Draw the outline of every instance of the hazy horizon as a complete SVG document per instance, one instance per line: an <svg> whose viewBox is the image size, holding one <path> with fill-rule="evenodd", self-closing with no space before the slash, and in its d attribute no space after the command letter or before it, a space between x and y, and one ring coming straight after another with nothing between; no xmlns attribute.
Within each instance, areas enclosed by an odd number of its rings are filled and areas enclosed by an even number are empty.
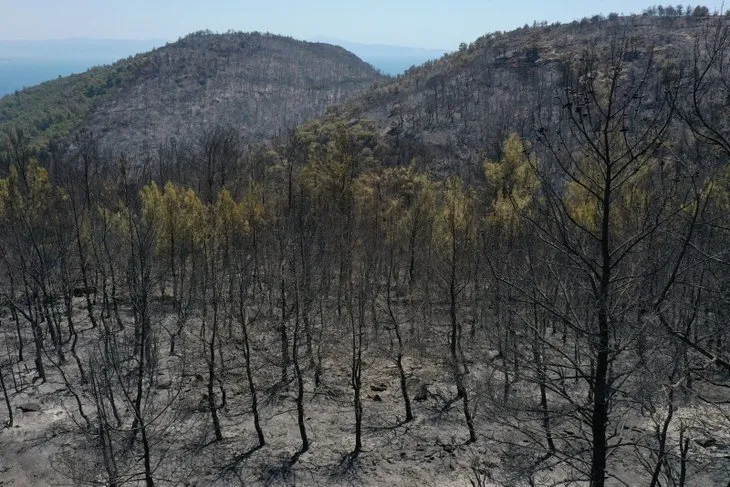
<svg viewBox="0 0 730 487"><path fill-rule="evenodd" d="M121 59L165 45L168 41L164 39L132 40L101 38L74 37L64 39L0 40L0 98L21 89L39 84L56 78L84 72L92 67L111 64ZM312 42L326 42L344 47L385 74L398 75L413 65L419 65L431 59L437 58L445 53L446 49L428 49L412 46L401 46L378 44L365 44L321 36L316 36L310 39L301 39Z"/></svg>
<svg viewBox="0 0 730 487"><path fill-rule="evenodd" d="M485 0L453 0L449 2L405 0L396 3L385 0L372 0L366 4L350 4L345 6L334 0L314 0L304 3L291 0L271 0L265 3L248 1L222 0L203 2L192 0L163 0L152 3L141 0L130 0L124 3L109 3L90 0L29 0L22 3L0 0L0 31L4 40L55 40L74 38L139 40L167 39L172 41L191 32L208 29L219 32L230 30L271 32L301 39L322 36L366 44L382 44L437 49L456 50L461 42L470 42L487 33L500 30L511 30L534 21L567 22L589 16L614 12L627 14L637 13L662 1L608 0L600 3L559 0L550 3L537 0L525 0L519 3L508 3ZM702 2L711 10L720 10L724 3L719 0Z"/></svg>
<svg viewBox="0 0 730 487"><path fill-rule="evenodd" d="M194 33L194 30L174 39L158 38L134 39L103 37L86 37L82 36L72 37L50 38L18 39L10 39L0 38L0 59L2 59L4 46L10 44L23 45L48 43L83 42L93 41L95 43L101 42L112 43L137 43L154 45L154 47L159 47L176 41L182 37ZM290 37L300 40L310 42L321 42L339 45L344 44L356 45L372 47L393 47L423 51L448 53L450 49L440 48L431 48L413 45L395 44L379 42L365 43L319 34L306 38L302 38L284 33L272 32L272 34ZM228 31L212 31L221 34ZM256 32L249 30L247 31L236 31L239 32Z"/></svg>
<svg viewBox="0 0 730 487"><path fill-rule="evenodd" d="M404 0L396 4L380 0L373 0L367 5L352 5L346 9L332 0L313 0L305 5L289 0L271 0L264 5L248 1L220 0L205 3L206 9L193 0L165 1L142 5L142 0L130 0L122 6L117 4L101 5L91 0L68 0L62 3L51 0L29 0L23 3L0 0L0 37L0 97L20 89L62 76L83 72L92 67L106 64L165 45L193 32L204 30L223 33L231 30L269 32L302 40L341 45L386 74L397 75L413 65L418 65L457 49L462 42L469 43L490 32L512 30L534 21L567 22L599 14L637 14L661 1L607 0L598 5L560 0L548 4L537 0L526 0L518 4L498 4L492 1L456 0L449 2ZM718 0L703 3L712 11L721 11L724 3ZM169 16L168 6L182 15Z"/></svg>

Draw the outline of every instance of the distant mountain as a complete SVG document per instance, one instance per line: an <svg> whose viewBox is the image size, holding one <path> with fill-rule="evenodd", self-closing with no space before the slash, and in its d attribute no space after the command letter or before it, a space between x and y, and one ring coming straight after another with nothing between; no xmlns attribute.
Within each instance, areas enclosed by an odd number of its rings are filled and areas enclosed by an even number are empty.
<svg viewBox="0 0 730 487"><path fill-rule="evenodd" d="M141 147L150 148L173 139L183 140L200 134L207 128L216 125L233 125L252 140L263 140L306 120L323 114L325 109L367 89L376 81L385 79L370 66L343 48L321 43L304 42L281 36L253 33L216 34L199 32L153 51L118 61L112 65L94 68L84 73L53 80L0 99L0 128L11 125L24 127L38 145L83 129L92 130L104 145L133 155Z"/></svg>
<svg viewBox="0 0 730 487"><path fill-rule="evenodd" d="M165 40L125 40L76 38L72 39L46 40L0 41L0 97L20 89L38 84L55 78L83 72L94 66L109 64L121 59L164 45Z"/></svg>
<svg viewBox="0 0 730 487"><path fill-rule="evenodd" d="M393 76L401 74L411 67L420 65L428 61L438 59L445 54L446 50L379 44L362 44L321 36L317 36L311 41L327 43L340 46L350 51L382 72Z"/></svg>
<svg viewBox="0 0 730 487"><path fill-rule="evenodd" d="M0 98L15 91L63 76L82 73L93 67L111 64L119 60L166 45L165 39L136 40L71 38L70 39L44 40L0 41ZM395 76L401 74L410 68L441 57L445 50L377 44L362 44L324 37L315 37L312 42L325 43L340 46L352 52L384 74Z"/></svg>

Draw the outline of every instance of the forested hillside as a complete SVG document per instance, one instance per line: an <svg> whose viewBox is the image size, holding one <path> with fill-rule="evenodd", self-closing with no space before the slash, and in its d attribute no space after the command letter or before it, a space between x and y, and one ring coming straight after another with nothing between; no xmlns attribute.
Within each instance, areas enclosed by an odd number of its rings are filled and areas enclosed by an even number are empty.
<svg viewBox="0 0 730 487"><path fill-rule="evenodd" d="M708 17L698 16L600 16L571 23L527 27L506 33L500 32L488 34L470 43L464 43L460 50L439 60L411 70L405 75L345 104L341 114L347 118L375 120L392 150L391 158L399 164L406 164L413 158L442 172L457 170L469 178L480 172L485 157L499 157L502 141L513 131L532 139L539 123L552 124L551 120L537 121L553 104L556 94L572 81L566 79L567 68L579 65L589 56L597 60L610 59L619 52L623 58L623 68L633 76L647 75L646 81L661 91L670 77L691 70L695 41L708 27Z"/></svg>
<svg viewBox="0 0 730 487"><path fill-rule="evenodd" d="M52 141L60 143L82 130L92 131L106 147L137 160L142 158L142 149L149 151L172 140L182 141L219 126L234 126L251 141L258 141L269 138L306 120L323 114L326 108L366 89L382 78L373 68L342 48L320 43L310 43L268 34L218 33L198 32L164 47L79 74L51 81L0 99L0 130L9 127L23 128L35 147Z"/></svg>
<svg viewBox="0 0 730 487"><path fill-rule="evenodd" d="M192 140L139 148L139 159L121 157L108 141L130 142L133 136L113 110L102 109L110 130L80 132L71 150L37 150L20 130L6 132L0 190L0 375L8 427L0 431L2 473L19 484L132 485L402 485L509 486L566 485L727 486L730 475L730 343L728 285L730 273L730 125L730 33L727 16L603 17L565 26L541 26L487 36L442 59L368 91L266 142L252 143L256 129L244 122L204 127ZM133 105L174 80L175 73L153 78L115 103ZM266 76L314 77L308 69L290 72L281 66ZM283 116L263 113L256 123Z"/></svg>

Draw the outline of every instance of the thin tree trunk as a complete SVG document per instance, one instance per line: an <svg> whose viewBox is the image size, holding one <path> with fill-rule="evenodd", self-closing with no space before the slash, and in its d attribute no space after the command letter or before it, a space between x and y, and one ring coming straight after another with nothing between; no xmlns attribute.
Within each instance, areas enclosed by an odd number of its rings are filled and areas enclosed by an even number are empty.
<svg viewBox="0 0 730 487"><path fill-rule="evenodd" d="M363 296L361 296L358 305L358 318L356 319L354 312L352 298L352 288L350 284L348 291L347 302L347 310L349 315L351 326L351 375L350 380L353 392L353 398L355 418L355 446L352 452L352 456L357 456L362 450L362 412L361 389L362 343L362 323L364 311L362 302Z"/></svg>
<svg viewBox="0 0 730 487"><path fill-rule="evenodd" d="M457 315L456 274L456 241L454 237L451 270L451 275L449 285L450 309L451 331L451 343L450 343L452 367L457 390L457 397L462 399L464 417L469 431L469 444L477 440L473 420L469 407L469 398L464 384L462 366L460 362L460 358L458 342L460 339L460 333Z"/></svg>
<svg viewBox="0 0 730 487"><path fill-rule="evenodd" d="M12 427L14 420L12 408L9 396L5 382L1 366L0 368L0 387L2 387L4 398L5 403L7 408L8 415L8 419L6 422L7 427Z"/></svg>
<svg viewBox="0 0 730 487"><path fill-rule="evenodd" d="M215 354L218 329L218 291L215 272L211 272L212 300L212 305L213 309L211 327L211 340L207 342L208 348L207 364L208 368L208 379L207 383L208 399L208 404L211 416L216 441L221 441L223 438L217 411L218 410L215 399L214 386L216 378L216 373L215 369L216 363ZM216 265L215 259L211 265L212 267Z"/></svg>
<svg viewBox="0 0 730 487"><path fill-rule="evenodd" d="M297 382L297 396L296 400L297 408L297 418L298 426L302 443L299 451L297 457L306 452L309 448L309 441L306 429L303 400L304 398L304 384L298 356L300 319L299 299L298 284L295 299L295 323L293 335L292 353L293 355L293 364Z"/></svg>
<svg viewBox="0 0 730 487"><path fill-rule="evenodd" d="M403 345L402 336L400 328L400 324L395 316L392 306L391 293L391 279L392 273L389 269L386 291L386 304L389 315L393 324L397 342L396 363L399 373L400 385L404 404L405 414L405 418L404 422L407 423L413 420L413 416L410 398L407 387L407 379L403 364ZM391 263L390 269L392 269L392 251L389 259Z"/></svg>
<svg viewBox="0 0 730 487"><path fill-rule="evenodd" d="M247 327L245 308L243 304L243 291L241 291L239 306L239 313L241 324L244 346L244 355L247 379L251 396L251 404L255 429L257 434L259 447L263 447L266 443L262 427L261 428L258 404L257 393L253 377L251 362L251 356L249 339Z"/></svg>
<svg viewBox="0 0 730 487"><path fill-rule="evenodd" d="M280 339L281 359L281 385L285 387L288 383L288 370L290 361L289 354L289 341L287 327L287 319L285 285L285 281L282 275L280 286L281 321L279 328Z"/></svg>
<svg viewBox="0 0 730 487"><path fill-rule="evenodd" d="M650 487L655 487L660 485L659 478L663 466L665 461L667 433L674 414L673 391L670 390L669 395L669 401L668 412L661 429L657 431L659 444L658 447L656 464L652 476L650 483Z"/></svg>
<svg viewBox="0 0 730 487"><path fill-rule="evenodd" d="M598 312L598 338L595 369L593 377L593 408L591 421L592 437L591 487L603 487L605 483L608 448L606 432L608 423L609 401L609 358L610 334L609 297L611 277L610 225L611 209L611 167L609 163L606 168L605 181L602 204L601 240L601 264L600 281L597 298ZM610 157L605 157L605 161L610 161ZM605 150L609 150L608 143Z"/></svg>

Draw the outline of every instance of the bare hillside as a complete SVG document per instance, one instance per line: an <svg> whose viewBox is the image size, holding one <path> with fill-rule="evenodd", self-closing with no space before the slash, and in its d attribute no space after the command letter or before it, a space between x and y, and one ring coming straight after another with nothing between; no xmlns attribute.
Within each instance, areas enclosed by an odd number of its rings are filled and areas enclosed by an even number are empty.
<svg viewBox="0 0 730 487"><path fill-rule="evenodd" d="M345 104L341 111L343 117L375 121L392 151L390 159L399 164L408 164L413 158L443 172L479 173L486 157L500 157L502 141L513 131L532 139L542 115L540 108L551 109L556 99L572 81L565 74L574 70L587 58L597 58L609 63L612 53L620 51L627 70L637 76L647 74L646 82L658 88L652 95L661 98L667 77L690 71L696 38L715 25L710 17L665 17L629 16L552 25L538 26L488 34L437 61L410 70L404 75Z"/></svg>

